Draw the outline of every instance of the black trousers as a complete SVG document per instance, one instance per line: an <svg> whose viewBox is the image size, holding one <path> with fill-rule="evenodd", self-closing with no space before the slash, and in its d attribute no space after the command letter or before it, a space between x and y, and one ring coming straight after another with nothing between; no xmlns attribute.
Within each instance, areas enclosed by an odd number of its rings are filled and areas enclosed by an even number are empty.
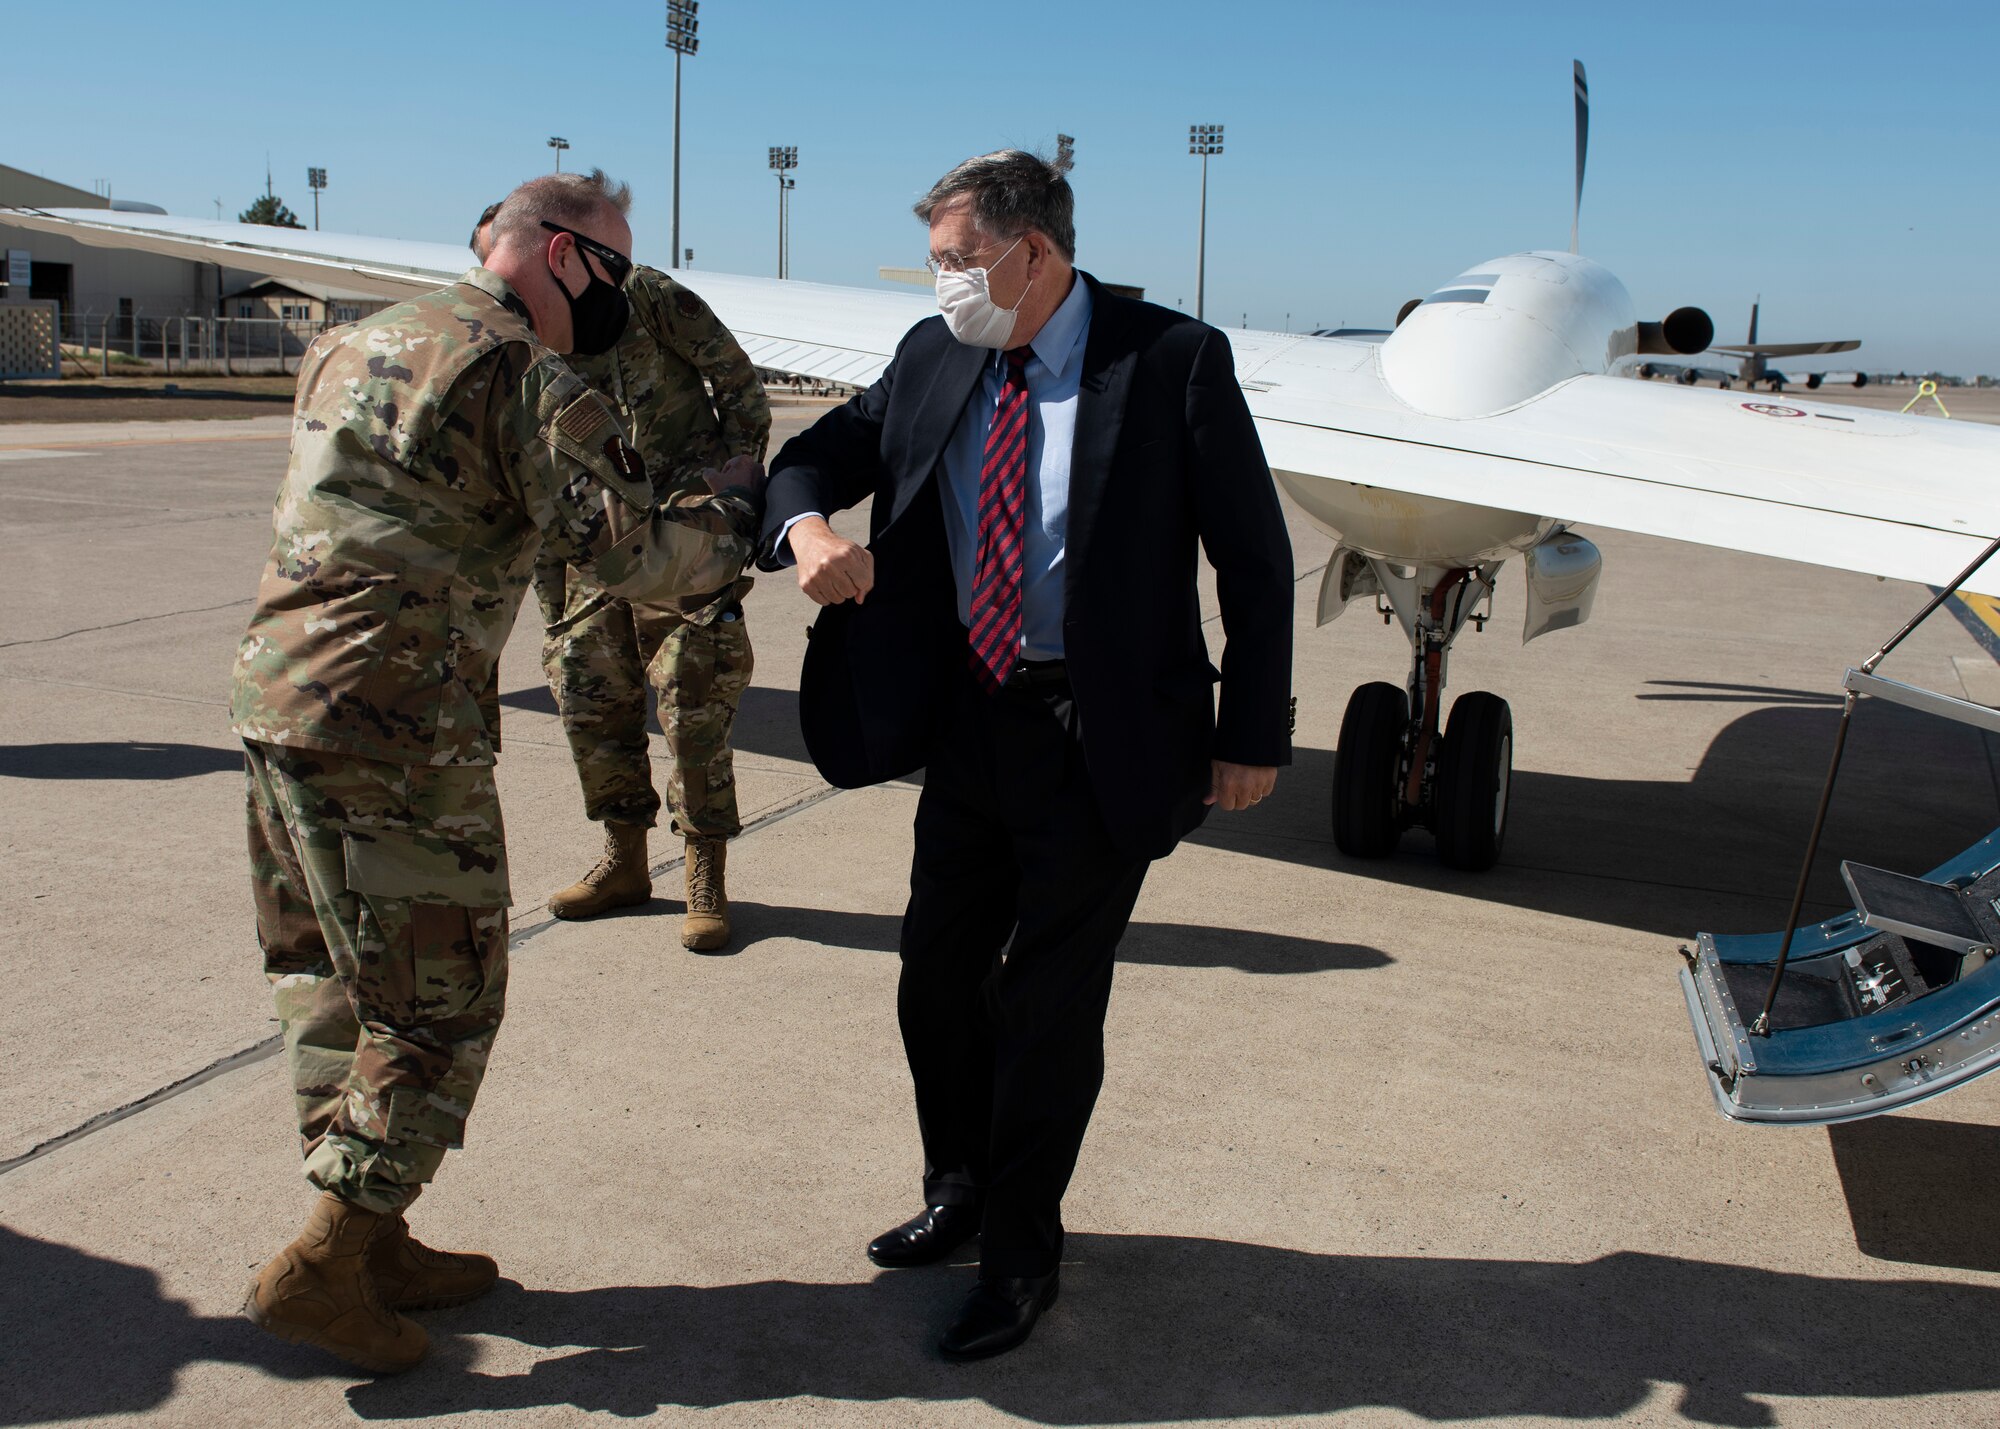
<svg viewBox="0 0 2000 1429"><path fill-rule="evenodd" d="M928 767L916 817L911 897L902 928L898 1016L914 1084L925 1159L924 1203L983 1205L982 1273L991 1276L1039 1276L1056 1268L1062 1244L1060 1208L1103 1077L1103 1030L1116 952L1148 865L1112 846L1089 785L1072 697L1060 676L987 694L966 675Z"/></svg>

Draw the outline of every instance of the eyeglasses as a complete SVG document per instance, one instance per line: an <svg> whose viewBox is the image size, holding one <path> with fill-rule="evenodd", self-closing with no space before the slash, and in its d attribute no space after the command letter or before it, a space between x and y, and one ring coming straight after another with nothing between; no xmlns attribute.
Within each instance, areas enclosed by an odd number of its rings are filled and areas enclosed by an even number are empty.
<svg viewBox="0 0 2000 1429"><path fill-rule="evenodd" d="M605 269L607 280L614 286L621 286L633 268L632 260L609 246L564 226L545 220L539 225L546 230L570 236L585 254L596 256Z"/></svg>
<svg viewBox="0 0 2000 1429"><path fill-rule="evenodd" d="M971 265L971 260L981 254L989 252L1003 243L1018 244L1019 238L1010 239L999 239L965 254L950 251L925 258L926 266L934 278L944 272L961 272Z"/></svg>

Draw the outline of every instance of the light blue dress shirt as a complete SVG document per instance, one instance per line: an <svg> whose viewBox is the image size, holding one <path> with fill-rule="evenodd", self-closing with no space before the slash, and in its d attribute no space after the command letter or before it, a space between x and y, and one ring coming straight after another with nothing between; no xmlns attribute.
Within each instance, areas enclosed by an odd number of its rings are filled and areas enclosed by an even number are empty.
<svg viewBox="0 0 2000 1429"><path fill-rule="evenodd" d="M1066 534L1071 465L1083 359L1091 314L1088 286L1078 277L1066 298L1029 344L1032 354L1023 371L1028 389L1027 459L1028 473L1023 538L1022 602L1023 638L1019 658L1038 661L1062 658ZM1005 354L995 351L944 451L943 509L960 619L969 626L978 529L978 505L986 435L1006 380Z"/></svg>

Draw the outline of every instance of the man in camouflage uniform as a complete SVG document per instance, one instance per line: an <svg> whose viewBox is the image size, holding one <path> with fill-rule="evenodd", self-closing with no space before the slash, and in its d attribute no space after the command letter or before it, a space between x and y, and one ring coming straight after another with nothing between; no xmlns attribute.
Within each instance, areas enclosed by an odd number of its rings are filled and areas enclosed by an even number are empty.
<svg viewBox="0 0 2000 1429"><path fill-rule="evenodd" d="M536 578L546 624L543 663L582 783L587 818L606 824L606 852L582 880L550 897L550 913L575 920L648 901L652 890L645 842L662 803L650 775L645 694L651 677L670 761L666 797L673 828L684 839L686 900L681 942L697 952L723 949L730 937L725 871L726 840L741 831L729 739L733 722L754 666L741 602L753 581L740 577L731 589L667 603L630 602L612 595L588 575L546 559ZM575 360L576 371L613 405L653 479L655 499L671 505L704 492L699 473L739 456L763 460L771 418L762 382L738 343L699 297L659 270L640 265L625 284L633 315L618 346L602 356Z"/></svg>
<svg viewBox="0 0 2000 1429"><path fill-rule="evenodd" d="M629 266L628 193L595 174L535 179L512 194L488 263L449 287L324 334L301 363L290 465L274 516L275 541L234 671L233 726L246 743L251 857L259 936L282 1021L308 1180L323 1191L302 1234L259 1273L245 1310L259 1326L382 1372L415 1364L428 1339L401 1310L460 1303L490 1287L498 1271L488 1257L434 1252L411 1239L402 1214L462 1135L502 1014L507 976L508 863L492 767L500 744L496 661L544 546L612 592L661 599L728 589L748 556L761 502L761 472L750 462L707 474L711 494L655 508L646 471L610 413L556 353L613 340L623 320L618 286Z"/></svg>

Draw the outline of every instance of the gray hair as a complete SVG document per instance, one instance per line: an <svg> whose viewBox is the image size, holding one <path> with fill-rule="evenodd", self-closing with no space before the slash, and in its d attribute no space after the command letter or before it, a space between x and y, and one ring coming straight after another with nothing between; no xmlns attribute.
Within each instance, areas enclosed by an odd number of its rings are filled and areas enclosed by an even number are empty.
<svg viewBox="0 0 2000 1429"><path fill-rule="evenodd" d="M913 208L917 217L927 224L938 209L969 195L974 218L981 230L996 240L1014 238L1031 229L1043 234L1073 263L1075 255L1074 194L1066 176L1067 167L1022 150L1008 149L964 160L943 176Z"/></svg>
<svg viewBox="0 0 2000 1429"><path fill-rule="evenodd" d="M495 248L514 240L536 245L546 234L539 226L545 221L588 232L609 210L622 216L630 211L631 195L629 185L611 180L601 168L584 173L547 174L524 182L501 201L491 229L491 246Z"/></svg>

